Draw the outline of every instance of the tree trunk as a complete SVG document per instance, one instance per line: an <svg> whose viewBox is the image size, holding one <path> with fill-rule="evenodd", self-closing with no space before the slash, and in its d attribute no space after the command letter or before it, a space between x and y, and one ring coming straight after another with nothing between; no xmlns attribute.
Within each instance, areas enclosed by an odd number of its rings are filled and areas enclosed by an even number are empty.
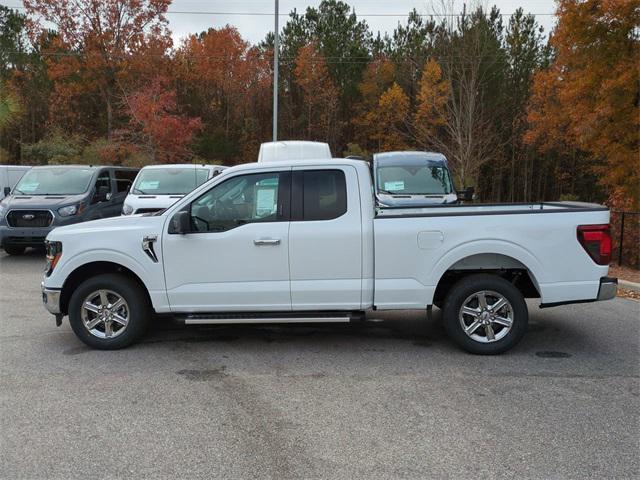
<svg viewBox="0 0 640 480"><path fill-rule="evenodd" d="M107 140L111 140L112 136L113 120L113 107L112 103L113 97L112 89L110 85L107 85L105 93L105 97L107 114Z"/></svg>

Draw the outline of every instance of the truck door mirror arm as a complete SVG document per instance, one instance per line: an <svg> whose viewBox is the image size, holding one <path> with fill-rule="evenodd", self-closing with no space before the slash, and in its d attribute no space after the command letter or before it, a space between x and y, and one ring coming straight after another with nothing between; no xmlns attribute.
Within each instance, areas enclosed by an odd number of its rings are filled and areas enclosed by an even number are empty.
<svg viewBox="0 0 640 480"><path fill-rule="evenodd" d="M457 193L457 197L458 201L472 201L474 197L475 190L474 187L467 187L464 191L460 192Z"/></svg>
<svg viewBox="0 0 640 480"><path fill-rule="evenodd" d="M182 210L173 215L170 221L170 224L168 230L168 234L185 234L191 232L191 215L190 211L186 210Z"/></svg>

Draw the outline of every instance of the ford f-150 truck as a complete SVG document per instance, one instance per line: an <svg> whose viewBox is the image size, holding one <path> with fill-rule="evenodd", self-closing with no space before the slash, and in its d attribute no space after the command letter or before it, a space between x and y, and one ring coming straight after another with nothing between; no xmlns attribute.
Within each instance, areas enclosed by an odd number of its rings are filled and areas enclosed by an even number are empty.
<svg viewBox="0 0 640 480"><path fill-rule="evenodd" d="M338 159L257 163L232 167L159 213L113 218L57 228L47 236L47 265L42 286L44 304L60 324L66 314L76 335L91 347L103 349L123 348L140 338L154 313L171 314L189 324L316 322L343 322L365 319L369 310L408 310L442 308L445 327L452 339L469 352L492 355L512 348L526 332L528 319L526 298L540 298L541 307L609 299L616 295L617 280L607 277L611 248L608 210L600 205L573 203L482 205L444 205L421 208L376 208L370 170L365 162Z"/></svg>

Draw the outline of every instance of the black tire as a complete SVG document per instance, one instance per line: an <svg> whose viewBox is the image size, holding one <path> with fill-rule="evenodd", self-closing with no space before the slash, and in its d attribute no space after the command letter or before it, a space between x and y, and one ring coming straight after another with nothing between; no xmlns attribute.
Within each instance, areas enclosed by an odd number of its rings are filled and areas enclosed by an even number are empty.
<svg viewBox="0 0 640 480"><path fill-rule="evenodd" d="M24 254L26 247L23 246L7 245L3 247L5 251L8 255L12 255L15 256Z"/></svg>
<svg viewBox="0 0 640 480"><path fill-rule="evenodd" d="M95 349L112 350L124 348L139 340L146 331L151 314L151 307L146 293L138 283L124 275L116 274L104 274L87 279L76 288L71 297L69 305L69 322L74 332L82 342ZM122 333L112 338L100 338L92 334L85 326L82 317L82 305L87 297L98 290L108 290L116 293L126 301L129 312L128 322Z"/></svg>
<svg viewBox="0 0 640 480"><path fill-rule="evenodd" d="M468 352L475 354L490 355L500 354L514 347L521 339L527 330L528 318L528 309L522 293L510 282L496 275L486 274L476 274L462 279L451 287L446 298L443 311L444 326L450 338L462 348ZM486 344L474 339L465 333L460 321L459 314L464 302L471 296L482 291L488 291L495 292L503 296L511 305L513 319L510 329L501 338ZM485 332L484 327L480 326L480 332ZM502 329L501 324L496 327ZM486 332L485 337L490 338Z"/></svg>

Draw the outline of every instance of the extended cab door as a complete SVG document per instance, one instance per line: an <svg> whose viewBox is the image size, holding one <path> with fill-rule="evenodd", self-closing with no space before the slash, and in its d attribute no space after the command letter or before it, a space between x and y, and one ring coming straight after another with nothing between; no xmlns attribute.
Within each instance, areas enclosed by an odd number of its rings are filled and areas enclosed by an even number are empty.
<svg viewBox="0 0 640 480"><path fill-rule="evenodd" d="M292 172L292 194L291 221L289 235L289 250L291 281L291 297L293 310L345 310L361 308L362 272L362 226L360 201L356 169L351 166L327 166L326 168L310 167L295 167Z"/></svg>
<svg viewBox="0 0 640 480"><path fill-rule="evenodd" d="M165 225L163 239L163 256L167 292L172 311L179 312L250 311L287 311L291 309L289 282L288 238L291 173L289 169L276 171L259 171L235 174L214 186L181 209L190 212L190 232L182 234L167 232L171 219Z"/></svg>

